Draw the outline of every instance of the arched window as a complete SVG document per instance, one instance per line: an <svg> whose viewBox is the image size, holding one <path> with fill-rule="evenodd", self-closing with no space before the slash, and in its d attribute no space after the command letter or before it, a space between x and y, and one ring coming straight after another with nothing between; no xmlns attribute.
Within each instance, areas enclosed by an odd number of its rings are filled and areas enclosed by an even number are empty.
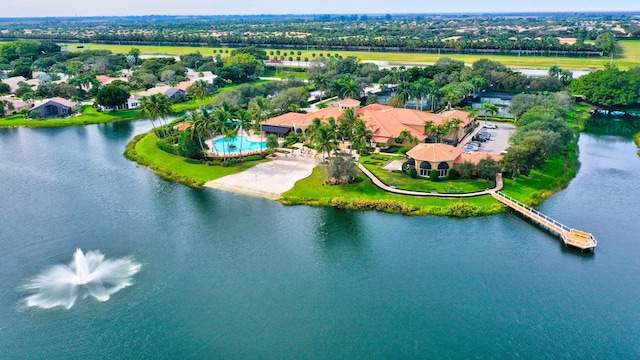
<svg viewBox="0 0 640 360"><path fill-rule="evenodd" d="M415 159L411 158L409 158L407 162L407 164L411 166L415 166Z"/></svg>
<svg viewBox="0 0 640 360"><path fill-rule="evenodd" d="M447 177L449 173L449 166L447 162L441 162L438 166L438 176L441 177Z"/></svg>
<svg viewBox="0 0 640 360"><path fill-rule="evenodd" d="M431 169L431 164L427 161L423 161L420 166L420 176L423 176L428 177Z"/></svg>

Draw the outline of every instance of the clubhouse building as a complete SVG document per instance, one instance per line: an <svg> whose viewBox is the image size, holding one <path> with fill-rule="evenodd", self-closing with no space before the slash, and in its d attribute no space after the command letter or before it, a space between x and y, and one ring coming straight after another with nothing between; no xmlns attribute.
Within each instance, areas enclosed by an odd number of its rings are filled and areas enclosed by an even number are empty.
<svg viewBox="0 0 640 360"><path fill-rule="evenodd" d="M360 101L352 99L346 99L339 102L337 107L325 108L315 112L305 114L297 113L288 113L269 119L262 124L261 129L266 132L275 134L279 136L285 136L294 131L305 135L313 120L317 118L326 123L331 118L337 121L344 111L352 108L373 132L372 144L383 149L393 145L410 146L412 142L407 138L402 138L401 133L406 130L420 142L424 142L435 139L434 135L425 130L425 125L429 122L433 125L437 126L453 119L461 120L456 130L441 139L447 143L457 145L464 135L472 131L477 125L475 117L471 117L469 113L461 110L451 110L436 114L410 109L395 108L387 105L373 104L360 108Z"/></svg>

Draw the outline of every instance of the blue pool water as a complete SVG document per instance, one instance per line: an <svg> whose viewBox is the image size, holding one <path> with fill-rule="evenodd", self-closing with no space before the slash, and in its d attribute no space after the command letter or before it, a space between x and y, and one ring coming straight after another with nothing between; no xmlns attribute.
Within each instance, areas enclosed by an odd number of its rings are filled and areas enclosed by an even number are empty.
<svg viewBox="0 0 640 360"><path fill-rule="evenodd" d="M266 149L266 142L251 142L248 138L243 136L239 136L232 141L226 141L222 138L213 141L215 149L210 149L214 151L216 150L220 152L225 151L228 153L239 153L241 148L243 152Z"/></svg>

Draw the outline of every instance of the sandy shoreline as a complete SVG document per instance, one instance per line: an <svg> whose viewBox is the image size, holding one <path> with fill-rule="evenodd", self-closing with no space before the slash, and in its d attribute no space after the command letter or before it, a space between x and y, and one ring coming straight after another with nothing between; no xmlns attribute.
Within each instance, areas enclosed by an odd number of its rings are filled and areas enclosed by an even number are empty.
<svg viewBox="0 0 640 360"><path fill-rule="evenodd" d="M283 193L293 188L296 182L311 175L314 167L318 164L314 159L292 158L281 158L276 160L265 163L259 164L240 173L226 176L215 180L209 181L204 184L205 187L213 188L272 199L277 199L281 197Z"/></svg>

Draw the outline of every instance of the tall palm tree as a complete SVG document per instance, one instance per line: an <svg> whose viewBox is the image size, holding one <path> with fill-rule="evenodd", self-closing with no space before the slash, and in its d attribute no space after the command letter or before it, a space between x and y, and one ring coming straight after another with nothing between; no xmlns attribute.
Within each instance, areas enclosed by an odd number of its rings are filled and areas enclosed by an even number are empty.
<svg viewBox="0 0 640 360"><path fill-rule="evenodd" d="M495 117L499 112L500 111L499 107L493 104L489 103L483 103L481 108L483 113L487 116Z"/></svg>
<svg viewBox="0 0 640 360"><path fill-rule="evenodd" d="M353 108L348 108L338 119L339 126L338 131L341 136L343 144L345 143L347 138L350 139L354 124L359 119L359 114L355 112Z"/></svg>
<svg viewBox="0 0 640 360"><path fill-rule="evenodd" d="M247 111L244 109L240 109L236 111L236 118L237 124L239 129L243 131L244 135L246 135L251 126L251 114ZM240 144L240 154L242 155L243 142L244 136L243 136L239 139L241 139Z"/></svg>
<svg viewBox="0 0 640 360"><path fill-rule="evenodd" d="M209 86L206 82L202 80L198 80L193 84L189 87L188 86L187 91L195 97L201 100L200 108L204 107L204 101L209 94L210 92L209 90Z"/></svg>
<svg viewBox="0 0 640 360"><path fill-rule="evenodd" d="M206 154L205 145L202 140L207 132L208 123L206 119L202 115L202 114L197 111L193 111L187 115L186 119L191 125L192 130L190 133L190 137L192 140L195 135L198 140L202 153L202 154Z"/></svg>
<svg viewBox="0 0 640 360"><path fill-rule="evenodd" d="M312 141L315 145L316 149L320 151L322 158L323 162L325 157L324 155L325 153L329 154L336 148L335 143L335 136L332 132L328 124L323 124L315 130L312 134Z"/></svg>
<svg viewBox="0 0 640 360"><path fill-rule="evenodd" d="M254 123L254 129L260 132L260 149L262 153L263 147L263 136L264 132L261 129L261 123L266 120L268 106L264 98L260 97L256 97L249 105L249 109L253 117Z"/></svg>
<svg viewBox="0 0 640 360"><path fill-rule="evenodd" d="M410 98L411 96L411 87L410 83L406 82L400 82L398 85L397 90L395 94L395 96L404 106L406 109L406 104Z"/></svg>
<svg viewBox="0 0 640 360"><path fill-rule="evenodd" d="M432 87L436 87L433 81L426 78L421 78L413 84L411 91L413 97L420 99L420 110L423 111L423 105L424 97L430 93Z"/></svg>
<svg viewBox="0 0 640 360"><path fill-rule="evenodd" d="M156 125L155 127L154 121L160 119L160 124L165 125L163 121L164 120L171 115L173 111L171 102L169 98L163 94L158 93L147 97L142 97L140 105L141 114L150 118L155 131ZM164 131L164 136L168 135L166 128Z"/></svg>
<svg viewBox="0 0 640 360"><path fill-rule="evenodd" d="M215 111L213 119L212 132L212 142L215 150L217 153L217 149L213 140L213 135L220 134L224 135L229 126L229 113L221 107L217 107ZM226 149L223 145L223 160L226 160Z"/></svg>
<svg viewBox="0 0 640 360"><path fill-rule="evenodd" d="M455 136L454 141L456 141L456 143L458 139L458 135L460 127L460 126L463 122L461 119L457 118L452 118L452 119L448 121L449 125L449 133L454 135Z"/></svg>
<svg viewBox="0 0 640 360"><path fill-rule="evenodd" d="M409 130L405 128L404 130L400 132L399 137L401 139L403 144L405 140L408 140L409 144L416 144L418 140L417 137L412 134Z"/></svg>
<svg viewBox="0 0 640 360"><path fill-rule="evenodd" d="M354 124L352 129L351 138L352 148L356 150L359 154L366 150L367 146L371 141L373 137L373 131L368 128L366 123L363 119L358 119Z"/></svg>
<svg viewBox="0 0 640 360"><path fill-rule="evenodd" d="M237 138L238 130L237 128L225 128L223 131L223 141L225 144L225 148L229 148L230 143L235 142L233 141ZM225 162L229 159L225 156L224 160Z"/></svg>

